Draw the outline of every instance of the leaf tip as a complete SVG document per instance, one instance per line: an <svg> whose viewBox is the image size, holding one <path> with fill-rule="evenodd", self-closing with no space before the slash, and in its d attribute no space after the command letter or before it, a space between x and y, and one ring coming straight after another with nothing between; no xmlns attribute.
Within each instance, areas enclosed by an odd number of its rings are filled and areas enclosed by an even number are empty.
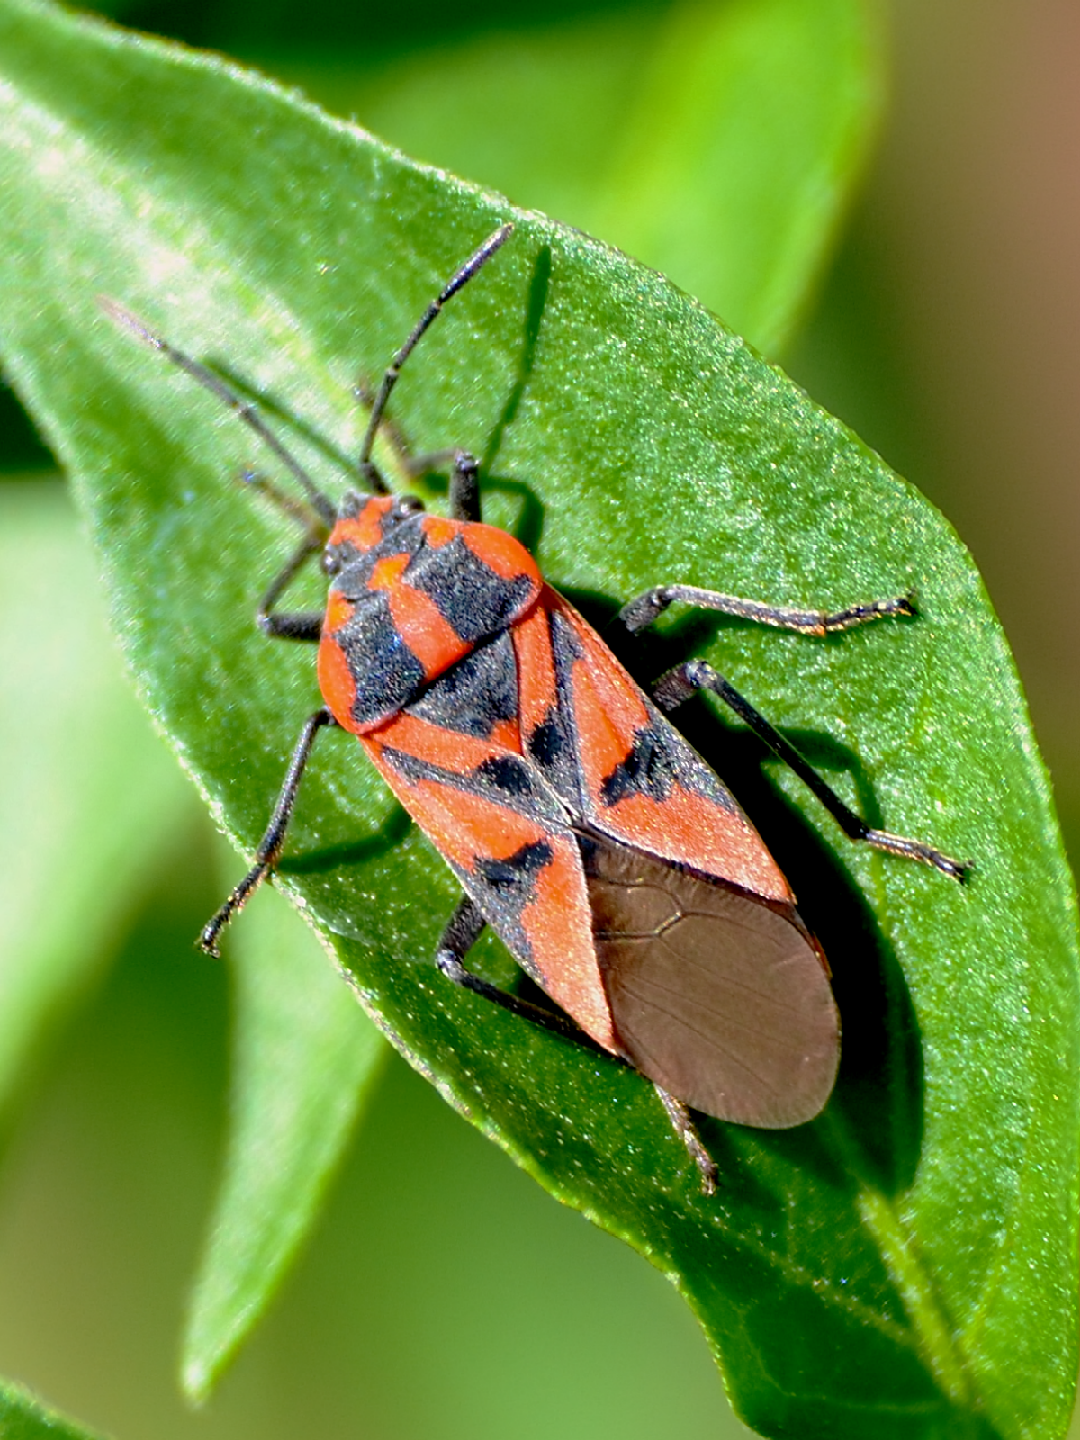
<svg viewBox="0 0 1080 1440"><path fill-rule="evenodd" d="M186 1400L194 1409L200 1409L208 1402L212 1390L214 1377L213 1369L203 1358L191 1356L184 1359L181 1366L181 1389Z"/></svg>

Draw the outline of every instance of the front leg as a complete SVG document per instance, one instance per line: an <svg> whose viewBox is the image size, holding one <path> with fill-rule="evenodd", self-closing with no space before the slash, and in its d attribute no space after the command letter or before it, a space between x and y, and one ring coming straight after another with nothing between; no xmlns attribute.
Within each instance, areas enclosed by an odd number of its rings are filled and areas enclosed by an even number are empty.
<svg viewBox="0 0 1080 1440"><path fill-rule="evenodd" d="M322 615L314 612L276 613L275 607L281 596L310 559L324 549L329 533L326 525L259 472L247 471L241 476L244 482L302 527L304 534L292 553L267 587L257 606L256 622L260 629L270 637L318 643L321 637Z"/></svg>
<svg viewBox="0 0 1080 1440"><path fill-rule="evenodd" d="M203 950L215 957L219 955L218 940L222 930L244 906L257 888L270 874L276 865L283 846L305 768L319 732L325 727L338 724L325 706L309 717L295 746L276 806L266 831L256 851L256 863L202 930L198 942Z"/></svg>
<svg viewBox="0 0 1080 1440"><path fill-rule="evenodd" d="M256 623L266 636L317 644L321 638L323 617L322 612L292 612L280 613L273 609L281 595L311 556L322 549L322 540L309 535L304 537L262 596L256 611Z"/></svg>

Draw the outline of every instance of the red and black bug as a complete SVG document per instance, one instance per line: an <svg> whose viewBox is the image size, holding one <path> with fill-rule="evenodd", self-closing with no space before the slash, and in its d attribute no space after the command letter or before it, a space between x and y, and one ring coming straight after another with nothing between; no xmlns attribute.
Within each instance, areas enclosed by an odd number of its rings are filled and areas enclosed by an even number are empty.
<svg viewBox="0 0 1080 1440"><path fill-rule="evenodd" d="M221 930L276 865L314 738L327 726L354 733L392 790L452 868L465 892L437 948L436 965L450 980L525 1017L598 1046L650 1079L711 1192L716 1169L694 1130L688 1110L751 1126L782 1130L818 1115L833 1089L839 1059L840 1025L823 950L800 917L788 882L729 791L665 716L700 689L716 694L805 782L850 837L962 879L966 868L929 845L871 829L727 681L702 660L676 666L645 696L590 625L542 577L532 556L509 534L482 523L476 460L459 450L411 462L412 473L450 466L450 518L431 516L414 495L393 495L371 456L400 368L446 302L478 272L512 233L508 224L495 232L452 277L394 356L374 400L358 463L361 484L336 507L254 410L218 377L109 301L108 313L230 405L285 464L306 495L303 539L258 605L257 624L269 636L316 643L323 705L305 723L254 866L202 932L201 945L215 955ZM822 634L914 611L904 596L829 614L781 608L672 583L651 590L625 607L619 617L624 630L637 633L676 601L798 632ZM466 955L486 924L494 928L523 969L574 1023L501 990L466 969ZM331 585L323 614L280 613L276 603L304 563L317 552Z"/></svg>

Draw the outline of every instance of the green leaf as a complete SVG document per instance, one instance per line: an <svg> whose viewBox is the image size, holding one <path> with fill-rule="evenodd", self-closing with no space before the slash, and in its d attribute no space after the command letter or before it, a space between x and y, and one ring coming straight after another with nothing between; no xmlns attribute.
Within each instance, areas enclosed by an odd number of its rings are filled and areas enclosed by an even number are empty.
<svg viewBox="0 0 1080 1440"><path fill-rule="evenodd" d="M6 1440L95 1440L96 1434L64 1418L41 1404L29 1391L16 1384L0 1381L0 1432Z"/></svg>
<svg viewBox="0 0 1080 1440"><path fill-rule="evenodd" d="M95 976L147 877L170 849L176 833L197 817L193 798L121 676L118 656L104 624L94 563L77 531L69 498L57 482L24 481L0 487L0 753L5 757L0 795L0 1102L8 1104L53 1026Z"/></svg>
<svg viewBox="0 0 1080 1440"><path fill-rule="evenodd" d="M655 670L692 651L707 654L875 819L978 862L970 886L850 845L788 776L769 770L702 706L686 728L753 809L830 956L845 1024L845 1060L835 1096L820 1121L785 1135L703 1124L723 1180L707 1201L644 1081L447 987L427 960L455 900L450 875L340 736L322 741L297 813L280 879L350 970L379 1023L443 1094L558 1196L630 1242L674 1279L703 1322L739 1412L766 1434L1046 1436L1065 1428L1075 1373L1078 968L1072 892L1014 668L969 557L937 514L852 436L681 292L602 245L533 215L517 215L518 233L425 340L394 395L394 417L419 450L462 443L485 458L491 518L533 542L546 572L597 616L666 577L789 603L827 606L918 589L920 618L821 641L674 618L651 660ZM441 281L509 212L505 204L404 158L229 66L8 0L1 11L0 341L16 384L72 471L110 575L115 620L155 713L231 835L253 850L301 722L319 703L309 656L258 639L251 608L289 540L289 527L228 478L266 454L212 399L98 316L92 292L113 294L199 357L217 360L282 412L281 427L336 491L329 451L351 452L362 424L349 398L357 376L375 378ZM476 962L505 981L510 961L489 942Z"/></svg>
<svg viewBox="0 0 1080 1440"><path fill-rule="evenodd" d="M876 129L882 91L882 26L878 6L865 0L685 0L669 9L582 16L524 30L484 31L366 69L362 51L353 61L303 61L304 36L296 36L292 49L267 53L268 65L403 149L607 239L696 295L767 354L780 354L805 306Z"/></svg>
<svg viewBox="0 0 1080 1440"><path fill-rule="evenodd" d="M183 1376L187 1394L200 1403L264 1309L313 1220L361 1104L368 1095L389 1050L308 930L281 898L266 890L253 902L229 948L235 965L236 991L232 1119L224 1178L189 1317L184 1347Z"/></svg>

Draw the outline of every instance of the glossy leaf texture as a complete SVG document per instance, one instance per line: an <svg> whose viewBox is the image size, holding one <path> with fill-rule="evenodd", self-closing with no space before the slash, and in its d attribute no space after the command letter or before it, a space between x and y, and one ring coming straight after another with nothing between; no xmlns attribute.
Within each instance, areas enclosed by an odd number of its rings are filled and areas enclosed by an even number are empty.
<svg viewBox="0 0 1080 1440"><path fill-rule="evenodd" d="M668 577L791 604L831 606L915 589L920 617L822 642L675 617L641 659L643 679L689 653L705 653L875 820L978 862L970 886L849 845L794 783L703 704L684 727L753 812L830 956L846 1031L838 1091L819 1122L782 1135L704 1124L723 1179L717 1197L705 1200L646 1083L450 989L428 959L455 898L449 874L340 736L321 743L279 877L349 970L378 1023L445 1096L558 1196L635 1245L678 1284L710 1336L738 1411L764 1434L1008 1437L1060 1433L1070 1412L1075 1367L1077 968L1073 895L1012 663L970 559L940 516L851 435L689 298L598 242L526 213L512 241L423 342L394 396L394 419L419 451L464 444L482 456L491 517L533 545L548 575L600 622L625 598ZM183 346L266 398L266 409L332 489L363 425L350 394L375 377L442 280L511 211L504 202L409 161L243 72L8 0L0 14L4 211L0 340L12 377L73 475L106 568L115 621L148 702L228 831L251 852L302 721L318 702L310 655L258 640L252 604L290 539L288 524L229 478L268 459L231 416L97 313L94 291L117 297ZM476 960L496 979L510 977L506 954L488 942Z"/></svg>
<svg viewBox="0 0 1080 1440"><path fill-rule="evenodd" d="M770 357L781 353L806 303L875 133L882 92L883 17L875 0L742 0L723 4L686 0L674 6L625 8L525 23L516 12L504 25L477 29L471 15L466 33L366 65L363 46L327 61L304 60L304 36L264 43L265 64L415 156L501 191L521 206L537 209L609 240L695 295Z"/></svg>

